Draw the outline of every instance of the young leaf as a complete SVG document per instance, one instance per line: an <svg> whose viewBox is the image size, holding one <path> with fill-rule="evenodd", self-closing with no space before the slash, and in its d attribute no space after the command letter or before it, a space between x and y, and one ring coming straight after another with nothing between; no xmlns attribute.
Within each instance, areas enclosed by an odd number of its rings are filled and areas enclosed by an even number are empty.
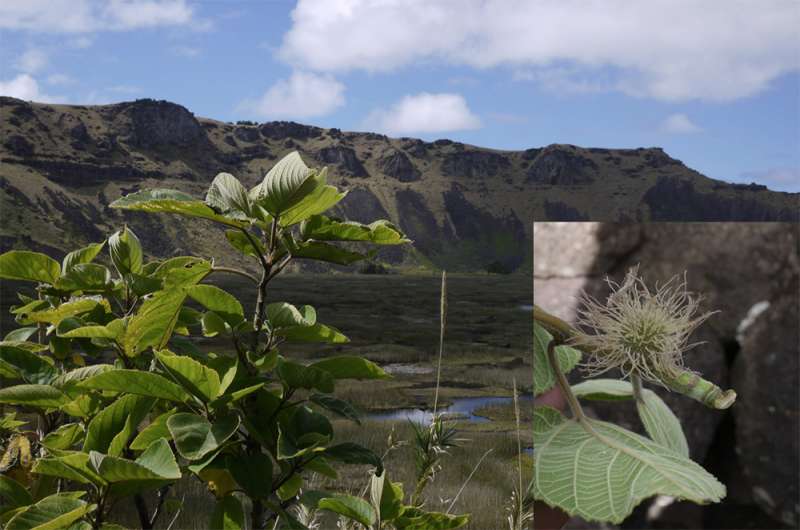
<svg viewBox="0 0 800 530"><path fill-rule="evenodd" d="M212 401L218 397L220 392L220 381L218 373L214 370L187 356L180 356L166 350L156 351L157 358L175 381L179 383L182 387L206 403Z"/></svg>
<svg viewBox="0 0 800 530"><path fill-rule="evenodd" d="M88 426L82 450L87 453L92 450L110 454L117 452L109 449L114 445L115 447L124 446L133 431L146 415L155 403L155 399L146 397L129 394L119 398L110 405L101 410L91 421Z"/></svg>
<svg viewBox="0 0 800 530"><path fill-rule="evenodd" d="M249 217L251 214L251 206L247 191L238 179L234 176L228 173L222 173L218 174L211 183L205 199L206 204L216 211L222 214L238 213Z"/></svg>
<svg viewBox="0 0 800 530"><path fill-rule="evenodd" d="M386 220L376 221L368 225L351 221L344 221L320 215L315 215L305 221L301 228L301 236L303 240L334 241L350 241L367 242L384 245L395 245L409 242L400 230Z"/></svg>
<svg viewBox="0 0 800 530"><path fill-rule="evenodd" d="M34 407L39 408L57 408L65 404L69 401L67 396L53 386L38 384L22 384L0 389L0 404L5 404Z"/></svg>
<svg viewBox="0 0 800 530"><path fill-rule="evenodd" d="M314 182L314 189L304 198L298 203L290 208L281 215L280 222L281 225L287 227L302 221L314 215L323 213L331 208L339 202L346 196L347 192L339 192L337 188L327 184L327 168L323 168L319 173L313 175L311 178Z"/></svg>
<svg viewBox="0 0 800 530"><path fill-rule="evenodd" d="M136 356L150 346L160 349L164 347L172 334L181 308L186 296L185 289L176 288L166 291L160 291L144 302L135 315L129 321L122 342L126 354L130 356Z"/></svg>
<svg viewBox="0 0 800 530"><path fill-rule="evenodd" d="M335 513L355 521L369 528L374 524L377 518L374 508L366 501L360 498L347 495L341 495L334 497L322 498L318 503L318 508L322 510L327 510Z"/></svg>
<svg viewBox="0 0 800 530"><path fill-rule="evenodd" d="M117 392L157 398L178 402L183 402L188 398L188 394L179 386L159 374L132 369L116 369L103 372L93 376L78 384L79 388L92 389Z"/></svg>
<svg viewBox="0 0 800 530"><path fill-rule="evenodd" d="M588 520L611 522L617 524L623 521L642 500L653 495L666 495L699 503L716 502L725 496L725 487L700 466L670 449L613 424L586 418L587 426L573 420L567 420L557 411L548 407L537 407L534 412L534 472L533 491L535 497L572 515L576 515Z"/></svg>
<svg viewBox="0 0 800 530"><path fill-rule="evenodd" d="M62 260L61 270L62 274L66 274L74 265L90 263L100 253L106 242L105 240L99 243L95 243L69 253Z"/></svg>
<svg viewBox="0 0 800 530"><path fill-rule="evenodd" d="M347 250L336 246L321 242L309 241L298 244L289 250L292 257L298 259L309 259L343 265L347 265L365 259L370 256L363 254Z"/></svg>
<svg viewBox="0 0 800 530"><path fill-rule="evenodd" d="M187 288L188 295L207 309L214 312L221 317L232 326L235 326L244 320L244 311L240 302L232 295L216 286L204 284L199 284Z"/></svg>
<svg viewBox="0 0 800 530"><path fill-rule="evenodd" d="M166 425L167 419L176 413L176 409L174 408L155 418L148 426L141 430L137 436L133 440L130 445L130 449L138 451L146 449L150 444L160 438L169 438L170 434Z"/></svg>
<svg viewBox="0 0 800 530"><path fill-rule="evenodd" d="M310 177L314 174L305 164L297 152L293 151L273 166L265 176L262 182L250 191L250 197L266 210L272 216L280 215L312 193L319 183Z"/></svg>
<svg viewBox="0 0 800 530"><path fill-rule="evenodd" d="M5 526L5 530L54 530L60 528L66 528L86 514L94 510L97 506L75 498L72 494L62 494L51 495L26 508L12 517Z"/></svg>
<svg viewBox="0 0 800 530"><path fill-rule="evenodd" d="M132 273L141 274L143 263L143 256L141 244L135 233L126 226L120 231L114 233L108 240L110 254L112 262L119 273L122 276Z"/></svg>
<svg viewBox="0 0 800 530"><path fill-rule="evenodd" d="M392 377L376 364L360 357L350 356L339 356L325 359L312 364L309 366L328 372L336 379L384 379Z"/></svg>
<svg viewBox="0 0 800 530"><path fill-rule="evenodd" d="M237 228L248 226L250 222L230 218L217 213L209 206L202 201L196 199L185 193L167 189L151 189L130 194L120 198L111 203L110 207L115 208L151 212L176 213L182 215L210 220Z"/></svg>
<svg viewBox="0 0 800 530"><path fill-rule="evenodd" d="M553 336L535 321L534 323L534 368L533 372L534 390L534 396L540 395L551 388L556 384L556 380L549 363L547 356L547 348ZM567 373L575 367L580 359L581 353L577 350L568 346L561 345L556 347L555 349L562 372Z"/></svg>
<svg viewBox="0 0 800 530"><path fill-rule="evenodd" d="M319 323L309 326L299 326L286 328L278 330L277 334L289 341L296 342L317 342L335 344L340 344L349 342L348 338L335 328Z"/></svg>
<svg viewBox="0 0 800 530"><path fill-rule="evenodd" d="M38 282L50 284L55 284L60 275L60 267L57 261L43 254L35 252L18 250L14 251L10 251L0 255L0 279L19 280Z"/></svg>

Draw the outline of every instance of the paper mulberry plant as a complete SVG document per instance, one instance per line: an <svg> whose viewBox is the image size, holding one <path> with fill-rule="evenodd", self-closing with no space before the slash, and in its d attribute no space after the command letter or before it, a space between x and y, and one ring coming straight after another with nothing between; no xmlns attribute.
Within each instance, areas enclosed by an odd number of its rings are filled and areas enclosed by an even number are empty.
<svg viewBox="0 0 800 530"><path fill-rule="evenodd" d="M688 445L679 420L660 397L642 383L658 385L692 398L711 408L724 409L732 405L737 394L732 390L725 391L684 366L684 353L697 344L690 342L691 333L712 314L700 312L701 298L688 291L685 278L677 276L655 289L649 288L638 274L638 267L630 270L621 284L608 280L612 292L603 303L587 295L582 296L577 329L534 304L534 395L538 396L558 386L568 405L569 417L549 406L534 406L534 471L533 492L536 500L583 519L616 523L622 522L642 500L655 495L665 495L698 503L718 502L726 495L725 486L690 458ZM581 400L634 401L647 437L611 423L588 417L582 409ZM621 379L593 378L571 386L565 377L578 365L591 377L616 369L621 373Z"/></svg>

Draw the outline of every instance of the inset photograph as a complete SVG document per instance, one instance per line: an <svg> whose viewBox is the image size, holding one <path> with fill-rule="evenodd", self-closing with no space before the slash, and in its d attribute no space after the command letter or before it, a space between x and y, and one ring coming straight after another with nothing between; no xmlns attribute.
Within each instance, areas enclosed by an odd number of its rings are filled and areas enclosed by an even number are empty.
<svg viewBox="0 0 800 530"><path fill-rule="evenodd" d="M533 491L536 529L611 529L796 528L800 520L798 477L798 372L800 272L798 225L786 223L663 223L639 224L579 223L534 223L534 460Z"/></svg>

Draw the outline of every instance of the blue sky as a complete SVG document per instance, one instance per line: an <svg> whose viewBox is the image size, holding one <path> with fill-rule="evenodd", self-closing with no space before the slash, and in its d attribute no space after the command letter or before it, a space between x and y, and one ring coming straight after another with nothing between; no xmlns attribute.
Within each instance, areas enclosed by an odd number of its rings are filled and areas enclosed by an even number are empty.
<svg viewBox="0 0 800 530"><path fill-rule="evenodd" d="M82 104L100 104L148 97L179 102L197 115L223 120L258 120L288 119L316 125L432 139L447 138L497 149L521 149L559 143L608 147L661 146L674 157L709 176L730 181L763 183L773 189L800 191L800 43L795 34L800 24L800 2L727 0L580 1L576 0L313 0L290 1L88 0L5 0L0 6L0 93L33 100Z"/></svg>

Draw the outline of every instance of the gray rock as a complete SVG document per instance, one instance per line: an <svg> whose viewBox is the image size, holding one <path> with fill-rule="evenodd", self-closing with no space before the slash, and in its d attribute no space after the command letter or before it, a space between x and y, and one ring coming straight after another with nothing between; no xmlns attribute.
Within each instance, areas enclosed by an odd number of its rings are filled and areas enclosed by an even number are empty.
<svg viewBox="0 0 800 530"><path fill-rule="evenodd" d="M795 281L794 289L786 292L791 293L772 302L742 333L742 348L735 365L733 384L740 396L733 410L736 421L736 448L744 473L752 486L752 497L765 512L795 528L800 522L800 487L798 483L798 446L800 390L798 379L798 346L800 342L797 292L799 287Z"/></svg>

